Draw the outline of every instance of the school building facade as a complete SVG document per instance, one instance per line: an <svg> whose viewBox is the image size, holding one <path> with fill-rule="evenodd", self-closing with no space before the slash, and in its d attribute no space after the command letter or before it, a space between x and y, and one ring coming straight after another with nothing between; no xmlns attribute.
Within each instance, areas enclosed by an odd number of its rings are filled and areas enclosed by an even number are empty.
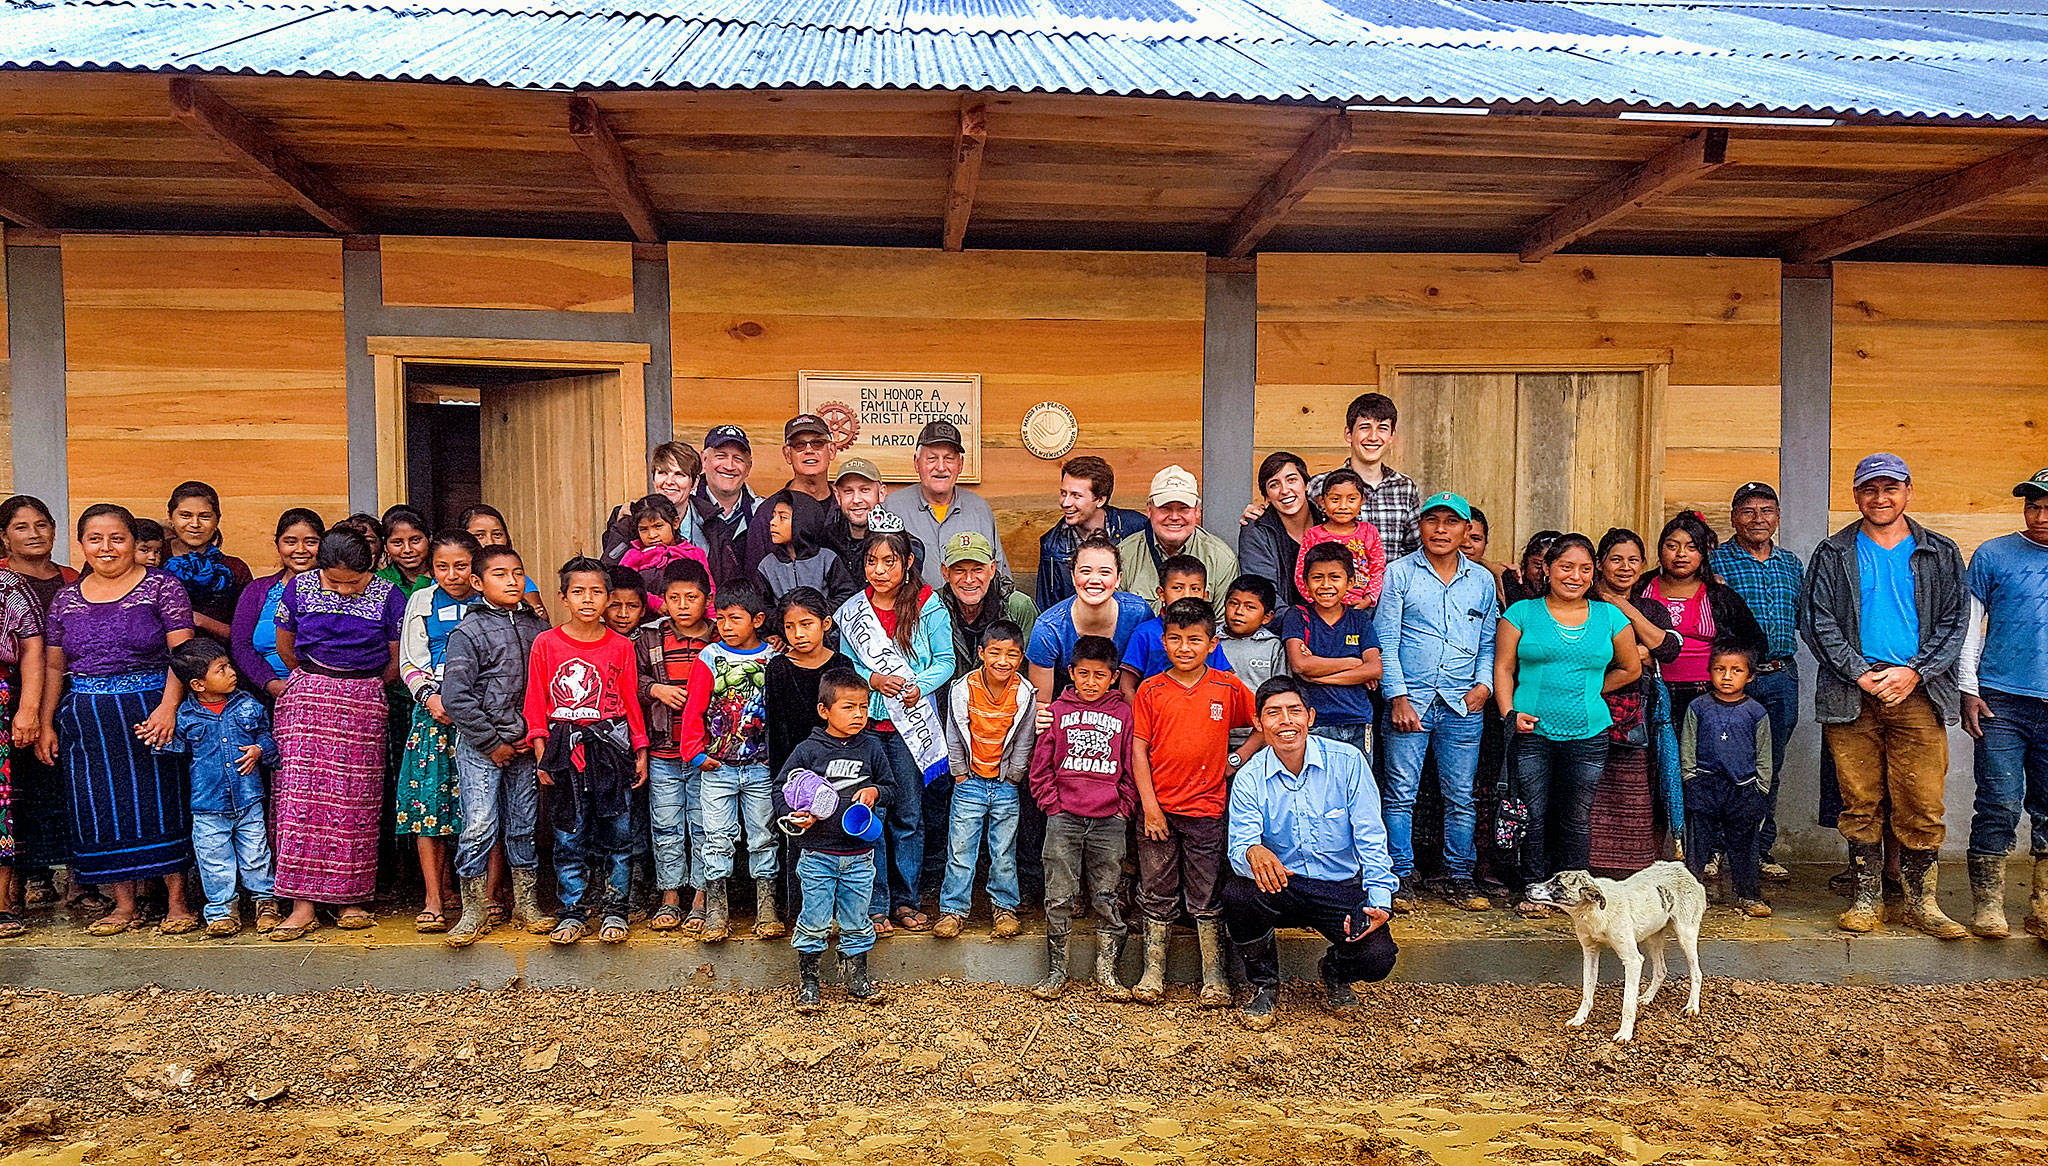
<svg viewBox="0 0 2048 1166"><path fill-rule="evenodd" d="M440 6L57 3L0 14L0 366L9 430L0 477L66 515L106 500L155 516L173 483L197 476L220 489L228 551L265 565L276 513L303 504L325 515L483 496L546 561L593 542L608 507L643 492L646 449L730 421L754 434L757 489L784 481L777 440L806 372L978 377L979 490L996 507L1015 574L1028 579L1055 506L1058 461L1031 452L1019 427L1034 404L1064 405L1082 452L1110 460L1126 506L1168 462L1201 474L1209 526L1230 538L1260 457L1277 448L1335 464L1346 402L1376 387L1404 409L1392 463L1430 488L1459 488L1493 515L1495 558L1537 528L1655 530L1671 512L1696 507L1724 532L1732 488L1752 478L1779 483L1788 545L1801 552L1852 516L1847 471L1867 451L1894 449L1915 469L1915 516L1970 547L2019 523L2009 487L2048 460L2048 19L1864 11L1487 0L921 3L595 5L482 13ZM1809 805L1817 739L1806 726L1787 805ZM1818 856L1834 845L1791 809L1791 836ZM1966 812L1968 780L1951 781L1952 822Z"/></svg>

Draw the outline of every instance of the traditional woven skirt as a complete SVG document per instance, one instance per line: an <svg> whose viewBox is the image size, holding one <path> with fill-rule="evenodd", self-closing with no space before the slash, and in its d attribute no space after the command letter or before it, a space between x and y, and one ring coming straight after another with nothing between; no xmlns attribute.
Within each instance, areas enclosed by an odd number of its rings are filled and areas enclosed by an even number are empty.
<svg viewBox="0 0 2048 1166"><path fill-rule="evenodd" d="M13 752L7 763L14 865L21 868L36 869L69 864L72 854L68 801L58 767L42 763L32 748ZM18 689L11 691L5 708L7 724L11 725L20 694Z"/></svg>
<svg viewBox="0 0 2048 1166"><path fill-rule="evenodd" d="M55 719L69 799L75 881L98 885L178 873L191 866L189 788L184 762L178 756L156 753L135 735L134 727L148 717L163 697L163 673L122 677L73 677L69 694L61 702Z"/></svg>
<svg viewBox="0 0 2048 1166"><path fill-rule="evenodd" d="M10 713L4 725L0 725L0 865L10 865L16 851L13 831L10 761L12 717ZM0 675L0 709L10 704L11 688L7 677ZM5 909L6 905L0 903L0 909Z"/></svg>
<svg viewBox="0 0 2048 1166"><path fill-rule="evenodd" d="M301 672L294 675L276 705L275 734L282 760L273 784L277 842L276 895L333 904L354 904L372 899L375 890L380 819L385 796L384 781L386 707L382 682L378 678L346 679Z"/></svg>
<svg viewBox="0 0 2048 1166"><path fill-rule="evenodd" d="M1608 763L1598 783L1590 815L1590 864L1595 870L1625 874L1637 872L1658 860L1660 848L1655 818L1655 802L1649 779L1648 756L1646 749L1610 743Z"/></svg>
<svg viewBox="0 0 2048 1166"><path fill-rule="evenodd" d="M456 771L453 760L453 739L449 727L435 720L424 704L414 704L396 782L396 807L395 830L397 834L444 837L458 835L461 829Z"/></svg>

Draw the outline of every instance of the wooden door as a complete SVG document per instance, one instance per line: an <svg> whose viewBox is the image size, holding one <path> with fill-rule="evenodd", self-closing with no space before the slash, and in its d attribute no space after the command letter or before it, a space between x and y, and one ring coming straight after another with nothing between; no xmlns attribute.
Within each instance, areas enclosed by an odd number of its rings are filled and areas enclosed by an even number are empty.
<svg viewBox="0 0 2048 1166"><path fill-rule="evenodd" d="M571 375L541 374L536 379L480 389L483 497L504 512L514 546L521 550L528 571L544 594L552 594L554 574L563 561L580 554L595 557L601 553L602 527L608 511L607 483L617 476L608 407L618 400L619 375L614 371Z"/></svg>

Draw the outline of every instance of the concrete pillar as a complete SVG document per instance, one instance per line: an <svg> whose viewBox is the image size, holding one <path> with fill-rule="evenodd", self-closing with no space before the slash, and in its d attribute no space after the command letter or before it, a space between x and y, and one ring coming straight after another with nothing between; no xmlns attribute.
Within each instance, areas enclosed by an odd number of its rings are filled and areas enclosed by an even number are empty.
<svg viewBox="0 0 2048 1166"><path fill-rule="evenodd" d="M1808 560L1814 546L1827 535L1831 485L1832 279L1823 275L1783 279L1781 286L1781 428L1779 489L1782 518L1780 543ZM1802 645L1798 658L1801 687L1801 720L1787 751L1777 813L1780 835L1777 860L1830 860L1843 853L1839 835L1816 824L1820 777L1820 734L1811 714L1816 662Z"/></svg>
<svg viewBox="0 0 2048 1166"><path fill-rule="evenodd" d="M58 246L6 246L8 353L11 364L11 449L13 464L13 492L36 496L48 505L59 529L54 558L68 563L71 541L65 534L69 513L65 336L62 255Z"/></svg>
<svg viewBox="0 0 2048 1166"><path fill-rule="evenodd" d="M669 268L665 257L660 259L634 259L635 324L650 346L650 358L645 370L646 436L649 449L673 439L673 380L671 342Z"/></svg>
<svg viewBox="0 0 2048 1166"><path fill-rule="evenodd" d="M1204 527L1235 548L1240 516L1253 497L1257 302L1256 270L1212 271L1207 277L1204 343L1202 460ZM1210 580L1211 592L1219 596L1230 580Z"/></svg>

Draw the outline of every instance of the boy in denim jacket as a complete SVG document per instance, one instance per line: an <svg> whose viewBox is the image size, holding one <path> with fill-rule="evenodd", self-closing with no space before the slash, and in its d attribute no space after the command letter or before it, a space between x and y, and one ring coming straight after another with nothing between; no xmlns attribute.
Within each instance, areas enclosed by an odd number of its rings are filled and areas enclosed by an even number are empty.
<svg viewBox="0 0 2048 1166"><path fill-rule="evenodd" d="M203 635L180 645L172 654L172 670L188 691L177 712L174 736L160 751L187 755L190 760L192 841L205 897L205 935L229 937L241 931L237 879L257 900L255 930L268 933L281 918L273 892L272 856L265 823L263 769L277 765L279 758L267 710L254 696L238 689L238 676L223 645Z"/></svg>

